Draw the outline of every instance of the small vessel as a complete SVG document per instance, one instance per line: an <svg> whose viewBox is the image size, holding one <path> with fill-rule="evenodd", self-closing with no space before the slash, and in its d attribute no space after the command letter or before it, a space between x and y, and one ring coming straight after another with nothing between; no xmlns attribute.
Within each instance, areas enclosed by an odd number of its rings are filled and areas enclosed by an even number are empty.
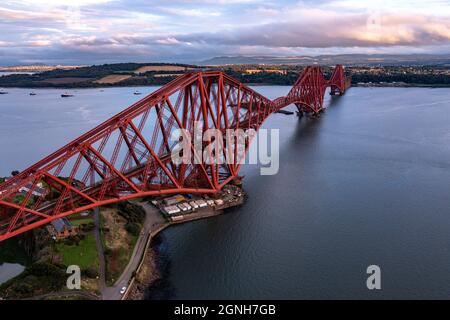
<svg viewBox="0 0 450 320"><path fill-rule="evenodd" d="M3 90L0 90L0 94L4 95L2 94L7 94L9 93Z"/></svg>
<svg viewBox="0 0 450 320"><path fill-rule="evenodd" d="M38 95L34 92L32 92L28 95L33 96Z"/></svg>
<svg viewBox="0 0 450 320"><path fill-rule="evenodd" d="M73 95L72 94L64 93L65 94L61 94L61 97L65 98L69 97L73 97Z"/></svg>
<svg viewBox="0 0 450 320"><path fill-rule="evenodd" d="M136 90L134 93L134 95L141 95L141 92L140 92Z"/></svg>

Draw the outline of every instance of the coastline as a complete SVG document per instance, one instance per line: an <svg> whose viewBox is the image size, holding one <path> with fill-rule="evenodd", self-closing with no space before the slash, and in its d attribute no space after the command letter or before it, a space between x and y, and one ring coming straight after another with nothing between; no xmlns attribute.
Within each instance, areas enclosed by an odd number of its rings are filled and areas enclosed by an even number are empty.
<svg viewBox="0 0 450 320"><path fill-rule="evenodd" d="M396 83L381 83L383 84L374 83L368 84L370 83L361 83L357 84L352 84L352 87L376 88L450 88L450 85L438 84L418 84Z"/></svg>
<svg viewBox="0 0 450 320"><path fill-rule="evenodd" d="M209 207L191 214L180 221L169 221L149 232L146 242L145 248L141 254L140 262L137 268L134 272L126 291L121 300L144 300L148 288L153 285L156 281L161 280L162 276L157 267L157 253L152 245L154 239L163 231L172 226L179 225L199 220L206 219L222 215L227 213L228 209L238 207L244 204L247 198L247 194L243 190L243 196L234 205L223 206L219 208L211 208ZM146 207L147 214L151 214L155 212L155 210L149 210Z"/></svg>
<svg viewBox="0 0 450 320"><path fill-rule="evenodd" d="M87 86L35 86L37 87L29 86L12 86L4 85L0 86L0 88L9 89L19 89L42 90L48 90L52 89L59 90L79 90L121 88L154 87L162 86L165 84L151 84L149 85L109 85ZM399 88L450 88L450 85L446 84L419 84L397 83L355 83L350 86L355 87L382 88L390 87ZM292 84L259 83L246 83L242 83L247 86L257 87L260 86L292 86Z"/></svg>

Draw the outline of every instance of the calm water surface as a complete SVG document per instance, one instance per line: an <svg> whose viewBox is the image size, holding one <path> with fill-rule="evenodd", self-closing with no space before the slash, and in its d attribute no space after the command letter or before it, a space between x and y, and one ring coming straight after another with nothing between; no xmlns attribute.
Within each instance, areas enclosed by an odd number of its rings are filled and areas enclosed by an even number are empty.
<svg viewBox="0 0 450 320"><path fill-rule="evenodd" d="M319 120L299 119L294 116L274 115L265 123L265 128L280 128L280 172L274 176L260 176L258 166L243 167L244 186L250 196L247 203L226 215L169 229L161 236L160 263L167 277L153 297L188 299L210 299L419 298L450 298L450 200L448 193L450 178L450 89L398 88L352 88L345 96L331 100L327 97L328 110ZM139 98L132 94L136 88L111 88L101 92L97 89L78 90L73 98L60 99L61 90L35 90L38 96L29 96L26 89L10 89L8 95L0 96L0 175L7 175L11 170L24 168L122 109ZM382 290L375 292L366 289L366 268L374 263L382 268ZM289 87L257 87L258 91L272 98L286 94ZM137 88L144 93L152 92L155 88Z"/></svg>
<svg viewBox="0 0 450 320"><path fill-rule="evenodd" d="M25 267L23 265L14 263L15 264L9 263L2 263L4 264L0 264L0 284L4 283L10 279L15 277L24 271Z"/></svg>

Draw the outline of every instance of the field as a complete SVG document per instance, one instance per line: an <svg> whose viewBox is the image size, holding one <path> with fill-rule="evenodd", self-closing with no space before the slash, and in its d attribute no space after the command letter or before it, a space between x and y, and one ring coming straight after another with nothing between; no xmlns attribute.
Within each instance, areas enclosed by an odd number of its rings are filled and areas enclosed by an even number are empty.
<svg viewBox="0 0 450 320"><path fill-rule="evenodd" d="M166 65L162 65L160 66L145 66L138 69L134 72L138 74L148 72L171 71L169 72L179 71L183 71L193 69L182 66L174 66Z"/></svg>
<svg viewBox="0 0 450 320"><path fill-rule="evenodd" d="M78 265L82 269L86 269L93 268L98 269L99 264L99 260L96 248L95 238L93 234L88 234L84 239L79 242L79 245L66 245L62 243L57 243L57 249L59 253L62 257L64 265L68 266L73 265Z"/></svg>
<svg viewBox="0 0 450 320"><path fill-rule="evenodd" d="M50 78L42 81L40 82L52 84L54 85L57 84L69 84L85 82L89 82L94 79L90 78L76 77L64 77L62 78Z"/></svg>
<svg viewBox="0 0 450 320"><path fill-rule="evenodd" d="M115 282L123 272L129 262L131 256L138 238L138 235L133 235L128 232L126 227L127 223L127 220L119 214L119 209L115 208L101 208L101 221L102 239L105 249L106 271L106 281L109 286L115 283Z"/></svg>
<svg viewBox="0 0 450 320"><path fill-rule="evenodd" d="M75 226L82 226L80 225L86 224L86 225L94 222L93 218L87 218L85 219L80 219L70 220L70 223Z"/></svg>
<svg viewBox="0 0 450 320"><path fill-rule="evenodd" d="M122 81L126 80L132 77L131 75L108 75L98 80L94 81L94 83L103 84L113 84L118 83Z"/></svg>

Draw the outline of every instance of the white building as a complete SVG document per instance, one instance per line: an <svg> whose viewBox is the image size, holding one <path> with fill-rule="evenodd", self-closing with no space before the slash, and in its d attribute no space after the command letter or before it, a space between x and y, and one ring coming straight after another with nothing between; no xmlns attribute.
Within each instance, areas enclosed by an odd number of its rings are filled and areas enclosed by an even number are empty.
<svg viewBox="0 0 450 320"><path fill-rule="evenodd" d="M166 206L168 207L164 207L163 209L167 214L172 215L178 213L182 212L181 211L178 207L174 206Z"/></svg>

